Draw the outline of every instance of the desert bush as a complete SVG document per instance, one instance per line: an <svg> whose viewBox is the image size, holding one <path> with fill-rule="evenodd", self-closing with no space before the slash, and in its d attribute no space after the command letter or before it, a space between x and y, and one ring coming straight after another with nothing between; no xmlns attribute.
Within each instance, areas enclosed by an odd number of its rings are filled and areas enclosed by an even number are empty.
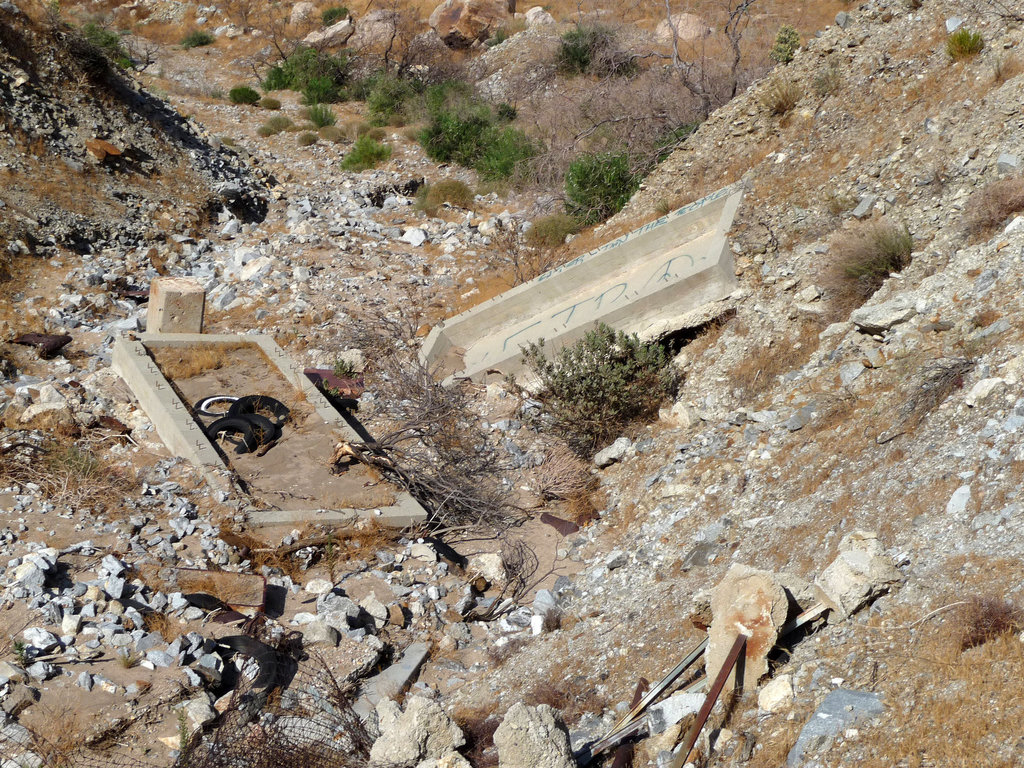
<svg viewBox="0 0 1024 768"><path fill-rule="evenodd" d="M602 153L583 155L570 163L565 179L565 211L585 224L592 224L606 219L621 209L640 185L640 174L631 168L628 153Z"/></svg>
<svg viewBox="0 0 1024 768"><path fill-rule="evenodd" d="M367 112L371 123L378 126L399 125L406 120L410 102L418 94L417 83L385 73L380 73L372 78L372 84L366 97Z"/></svg>
<svg viewBox="0 0 1024 768"><path fill-rule="evenodd" d="M913 245L913 237L905 225L885 220L862 224L842 234L833 244L832 251L834 257L822 279L841 313L860 305L876 291L891 273L900 271L910 264Z"/></svg>
<svg viewBox="0 0 1024 768"><path fill-rule="evenodd" d="M211 45L215 42L214 36L209 32L202 30L193 30L181 40L182 48L189 49Z"/></svg>
<svg viewBox="0 0 1024 768"><path fill-rule="evenodd" d="M565 74L574 75L588 73L601 77L613 75L622 76L631 74L636 68L632 57L617 48L615 31L603 25L581 24L567 32L562 36L557 57L558 69Z"/></svg>
<svg viewBox="0 0 1024 768"><path fill-rule="evenodd" d="M773 78L766 86L759 99L760 104L774 115L784 115L794 108L799 101L803 94L798 84L791 80L780 78Z"/></svg>
<svg viewBox="0 0 1024 768"><path fill-rule="evenodd" d="M831 62L814 76L812 83L813 90L817 95L822 97L834 94L838 91L842 83L842 76L837 62Z"/></svg>
<svg viewBox="0 0 1024 768"><path fill-rule="evenodd" d="M252 105L258 103L260 99L259 92L248 86L236 86L229 91L228 96L229 100L234 104L241 104Z"/></svg>
<svg viewBox="0 0 1024 768"><path fill-rule="evenodd" d="M297 144L301 147L307 147L317 143L318 139L318 135L315 133L306 131L300 133L297 137Z"/></svg>
<svg viewBox="0 0 1024 768"><path fill-rule="evenodd" d="M343 19L349 15L348 8L341 6L332 6L323 10L321 14L321 22L324 27L328 27Z"/></svg>
<svg viewBox="0 0 1024 768"><path fill-rule="evenodd" d="M131 58L118 33L105 28L94 22L90 22L81 27L81 32L86 42L100 50L106 58L113 62L123 69L131 67Z"/></svg>
<svg viewBox="0 0 1024 768"><path fill-rule="evenodd" d="M555 428L575 451L582 454L590 453L602 442L617 435L627 423L653 415L665 399L675 394L680 379L665 350L659 345L642 343L636 336L616 331L604 324L600 324L573 345L565 347L553 357L549 358L543 341L529 344L524 350L524 362L527 368L539 378L541 386L540 398L554 420Z"/></svg>
<svg viewBox="0 0 1024 768"><path fill-rule="evenodd" d="M483 181L493 181L512 178L516 169L536 154L534 146L525 133L515 128L489 128L482 137L483 149L472 165Z"/></svg>
<svg viewBox="0 0 1024 768"><path fill-rule="evenodd" d="M1017 76L1024 72L1024 60L1017 53L1007 53L996 57L993 63L993 79L995 83L1000 84Z"/></svg>
<svg viewBox="0 0 1024 768"><path fill-rule="evenodd" d="M471 189L464 182L454 179L445 179L435 183L423 185L417 195L417 208L432 213L445 203L465 209L472 209L474 201L474 195Z"/></svg>
<svg viewBox="0 0 1024 768"><path fill-rule="evenodd" d="M275 135L292 127L293 123L291 119L284 115L276 115L269 118L257 131L260 136L267 137Z"/></svg>
<svg viewBox="0 0 1024 768"><path fill-rule="evenodd" d="M345 134L342 129L334 125L328 125L320 128L317 133L321 139L335 143L341 143L345 138Z"/></svg>
<svg viewBox="0 0 1024 768"><path fill-rule="evenodd" d="M258 103L261 108L269 110L279 110L281 107L281 103L278 99L271 97L263 97Z"/></svg>
<svg viewBox="0 0 1024 768"><path fill-rule="evenodd" d="M800 46L800 37L798 31L793 27L789 25L783 25L778 31L772 48L769 54L770 59L782 64L787 64L791 62L795 56L796 52Z"/></svg>
<svg viewBox="0 0 1024 768"><path fill-rule="evenodd" d="M964 214L964 226L968 235L976 239L989 236L1005 221L1013 214L1024 211L1024 177L1014 176L989 183L968 199Z"/></svg>
<svg viewBox="0 0 1024 768"><path fill-rule="evenodd" d="M525 240L527 245L536 248L556 248L563 245L567 236L578 232L580 228L579 222L572 216L562 213L547 216L537 219L526 233Z"/></svg>
<svg viewBox="0 0 1024 768"><path fill-rule="evenodd" d="M975 56L984 49L984 40L981 34L962 26L949 35L946 46L947 53L953 61L957 61Z"/></svg>
<svg viewBox="0 0 1024 768"><path fill-rule="evenodd" d="M387 133L383 127L375 127L371 126L361 135L367 137L375 141L381 141L386 137Z"/></svg>
<svg viewBox="0 0 1024 768"><path fill-rule="evenodd" d="M330 103L343 100L345 93L345 86L350 78L351 64L348 58L342 54L335 56L307 47L301 47L280 63L269 70L264 83L265 90L269 91L285 89L302 92L307 103Z"/></svg>
<svg viewBox="0 0 1024 768"><path fill-rule="evenodd" d="M970 596L959 609L955 619L959 629L960 650L966 650L983 644L1004 634L1020 632L1024 627L1024 609L999 597Z"/></svg>
<svg viewBox="0 0 1024 768"><path fill-rule="evenodd" d="M374 167L379 163L391 157L391 148L382 144L366 135L356 141L351 150L342 161L341 165L344 170L359 172Z"/></svg>
<svg viewBox="0 0 1024 768"><path fill-rule="evenodd" d="M333 112L328 106L321 104L316 104L309 107L306 111L306 116L312 124L318 128L329 126L333 126L336 122L336 118Z"/></svg>

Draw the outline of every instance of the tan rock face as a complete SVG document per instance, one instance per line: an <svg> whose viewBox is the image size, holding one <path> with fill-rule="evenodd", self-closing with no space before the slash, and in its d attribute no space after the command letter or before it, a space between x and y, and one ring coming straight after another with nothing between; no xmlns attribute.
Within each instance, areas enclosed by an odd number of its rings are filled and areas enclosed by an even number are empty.
<svg viewBox="0 0 1024 768"><path fill-rule="evenodd" d="M656 29L655 34L658 41L667 44L672 42L673 28L680 43L689 42L709 36L714 30L700 17L694 14L686 13L680 13L663 20Z"/></svg>
<svg viewBox="0 0 1024 768"><path fill-rule="evenodd" d="M450 48L465 48L476 42L482 42L503 22L510 18L508 4L503 0L446 0L434 10L429 19L429 24Z"/></svg>
<svg viewBox="0 0 1024 768"><path fill-rule="evenodd" d="M705 658L708 680L714 680L739 633L748 634L742 685L750 689L767 671L767 655L777 640L779 628L787 618L788 602L784 589L773 574L738 564L732 566L713 592L711 601L712 621L709 631L709 643ZM727 682L727 689L735 686L735 669Z"/></svg>

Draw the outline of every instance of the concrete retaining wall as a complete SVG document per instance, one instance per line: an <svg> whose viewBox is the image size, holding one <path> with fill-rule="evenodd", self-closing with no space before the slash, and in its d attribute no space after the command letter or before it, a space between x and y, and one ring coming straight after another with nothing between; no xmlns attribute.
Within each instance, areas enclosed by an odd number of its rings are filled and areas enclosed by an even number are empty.
<svg viewBox="0 0 1024 768"><path fill-rule="evenodd" d="M480 381L490 371L515 374L521 370L521 347L542 338L555 350L580 338L599 321L628 332L640 334L666 316L681 315L730 294L736 285L731 251L726 236L742 197L742 189L735 184L677 210L448 320L435 327L426 339L421 356L426 365Z"/></svg>

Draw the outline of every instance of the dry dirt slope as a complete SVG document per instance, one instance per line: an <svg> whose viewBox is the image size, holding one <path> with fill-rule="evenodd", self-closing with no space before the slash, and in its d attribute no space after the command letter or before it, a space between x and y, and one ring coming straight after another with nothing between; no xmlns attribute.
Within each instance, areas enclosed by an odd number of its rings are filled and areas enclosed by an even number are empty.
<svg viewBox="0 0 1024 768"><path fill-rule="evenodd" d="M656 680L697 636L683 619L735 561L812 579L835 557L840 538L856 529L876 530L905 577L901 589L859 616L796 648L777 673L792 675L796 699L778 715L756 715L756 702L747 699L723 723L757 741L752 764L779 766L801 726L828 691L840 684L881 693L887 711L882 721L840 740L820 757L820 765L1019 765L1021 640L1014 633L961 654L957 634L967 621L956 607L917 624L934 609L980 594L1024 604L1024 542L1019 481L1024 473L1024 349L1019 295L1024 277L1024 229L1019 218L1024 129L1021 24L957 3L878 0L850 9L848 19L812 40L794 61L719 111L650 178L627 208L603 229L610 234L657 215L667 201L680 204L742 178L749 189L734 232L740 288L722 307L724 321L701 336L681 354L687 373L677 423L658 426L603 477L614 503L583 552L590 569L578 579L578 625L524 651L515 666L535 679L573 680L616 701L628 699L638 674ZM878 222L907 227L913 239L912 262L857 310L836 261L863 243ZM956 62L946 53L947 21L957 17L985 38L982 53ZM605 563L612 545L627 554L627 564L610 572ZM796 104L775 114L779 89L794 87ZM736 738L725 741L723 763L741 760ZM496 678L488 693L502 697L503 677Z"/></svg>

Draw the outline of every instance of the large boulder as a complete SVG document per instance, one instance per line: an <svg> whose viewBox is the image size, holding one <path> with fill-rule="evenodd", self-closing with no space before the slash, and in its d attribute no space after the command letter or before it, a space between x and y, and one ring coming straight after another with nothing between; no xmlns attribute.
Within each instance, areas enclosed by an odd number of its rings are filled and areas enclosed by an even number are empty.
<svg viewBox="0 0 1024 768"><path fill-rule="evenodd" d="M552 708L546 705L530 707L518 702L508 710L504 719L494 733L494 743L498 752L499 768L575 768L576 763L572 756L567 728Z"/></svg>
<svg viewBox="0 0 1024 768"><path fill-rule="evenodd" d="M466 48L477 42L483 42L502 23L510 18L507 3L503 0L446 0L432 12L429 18L429 24L450 48Z"/></svg>
<svg viewBox="0 0 1024 768"><path fill-rule="evenodd" d="M369 51L382 50L393 40L398 31L401 20L399 14L388 10L374 10L359 18L355 28L355 33L348 39L348 47L361 51Z"/></svg>
<svg viewBox="0 0 1024 768"><path fill-rule="evenodd" d="M295 3L292 7L289 18L289 23L294 26L299 25L309 20L316 11L315 5L307 0L302 0L301 2Z"/></svg>
<svg viewBox="0 0 1024 768"><path fill-rule="evenodd" d="M347 17L324 29L313 31L304 38L303 42L307 45L319 48L341 47L355 34L355 25L350 17Z"/></svg>
<svg viewBox="0 0 1024 768"><path fill-rule="evenodd" d="M377 712L381 735L375 742L371 750L371 764L381 766L404 765L414 765L422 761L444 758L466 742L460 728L453 723L436 702L420 696L415 696L409 700L403 713L393 701L385 699L378 705Z"/></svg>
<svg viewBox="0 0 1024 768"><path fill-rule="evenodd" d="M824 593L832 604L833 616L842 620L902 579L902 574L884 554L884 548L874 532L853 531L840 541L838 556L822 573L815 583Z"/></svg>
<svg viewBox="0 0 1024 768"><path fill-rule="evenodd" d="M748 635L745 653L742 687L751 688L767 671L767 656L776 643L779 629L787 618L789 603L785 590L775 575L740 564L734 564L712 592L711 605L712 620L708 635L708 646L705 656L705 667L709 680L715 679L738 635L743 632ZM735 686L735 668L726 683L728 689Z"/></svg>
<svg viewBox="0 0 1024 768"><path fill-rule="evenodd" d="M546 10L541 6L535 6L526 11L525 15L525 19L527 26L543 26L556 23L554 17Z"/></svg>
<svg viewBox="0 0 1024 768"><path fill-rule="evenodd" d="M656 38L660 43L669 44L673 41L673 29L679 42L690 42L702 39L711 35L714 31L701 17L690 13L679 13L671 16L661 21L655 31Z"/></svg>

